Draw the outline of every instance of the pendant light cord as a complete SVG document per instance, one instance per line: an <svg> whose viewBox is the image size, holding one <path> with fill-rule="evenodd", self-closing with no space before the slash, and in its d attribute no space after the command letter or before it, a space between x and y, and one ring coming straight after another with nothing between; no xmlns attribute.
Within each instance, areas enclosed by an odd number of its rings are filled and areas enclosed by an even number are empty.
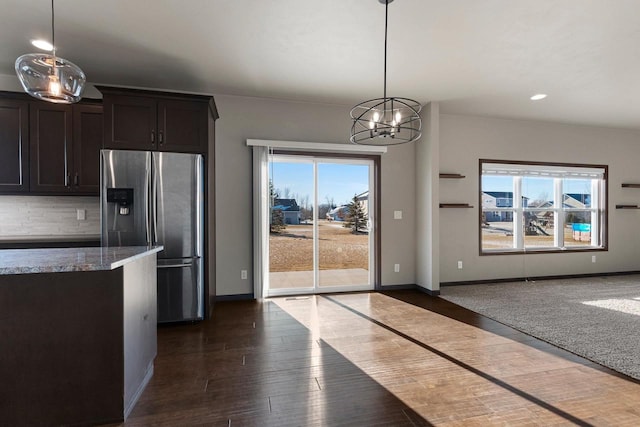
<svg viewBox="0 0 640 427"><path fill-rule="evenodd" d="M55 57L56 48L55 41L55 35L54 16L54 0L51 0L51 5L52 13L51 11L52 21L52 48L53 56Z"/></svg>
<svg viewBox="0 0 640 427"><path fill-rule="evenodd" d="M387 69L387 34L388 12L388 6L389 0L385 0L385 35L384 44L385 42L384 51L384 94L383 99L385 99L386 101L387 95L386 97L387 91L386 85Z"/></svg>

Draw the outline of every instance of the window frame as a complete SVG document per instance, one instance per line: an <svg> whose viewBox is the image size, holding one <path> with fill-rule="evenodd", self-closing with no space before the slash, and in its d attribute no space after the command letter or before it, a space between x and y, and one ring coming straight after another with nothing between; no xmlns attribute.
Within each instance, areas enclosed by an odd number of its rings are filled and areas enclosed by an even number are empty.
<svg viewBox="0 0 640 427"><path fill-rule="evenodd" d="M485 159L479 159L478 168L479 185L478 240L479 256L566 253L608 251L608 196L609 192L608 171L608 165L568 163ZM521 243L515 244L510 248L492 249L483 249L483 214L485 210L483 206L483 164L496 164L513 165L521 168L522 166L576 168L603 169L603 174L598 187L592 185L591 202L591 208L564 208L564 195L568 194L561 187L557 189L557 182L554 178L554 206L545 208L531 207L524 207L520 200L522 196L522 180L525 174L514 176L514 186L511 207L488 207L485 212L511 211L514 230L514 241L521 238ZM596 230L592 231L598 233L600 241L598 246L573 245L568 246L564 245L564 233L554 231L554 247L526 247L524 243L524 232L519 232L520 236L516 236L516 228L522 224L524 212L545 211L553 212L555 220L554 230L560 229L564 230L566 214L573 212L587 212L600 216L596 220ZM593 193L597 190L597 194Z"/></svg>

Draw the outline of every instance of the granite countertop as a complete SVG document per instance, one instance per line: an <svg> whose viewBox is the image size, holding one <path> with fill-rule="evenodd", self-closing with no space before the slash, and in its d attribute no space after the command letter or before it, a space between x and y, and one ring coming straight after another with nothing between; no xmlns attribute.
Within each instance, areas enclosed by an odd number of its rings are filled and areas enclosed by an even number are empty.
<svg viewBox="0 0 640 427"><path fill-rule="evenodd" d="M113 270L135 260L158 252L163 250L163 246L133 246L129 247L94 247L70 248L22 249L0 250L0 275L66 272Z"/></svg>

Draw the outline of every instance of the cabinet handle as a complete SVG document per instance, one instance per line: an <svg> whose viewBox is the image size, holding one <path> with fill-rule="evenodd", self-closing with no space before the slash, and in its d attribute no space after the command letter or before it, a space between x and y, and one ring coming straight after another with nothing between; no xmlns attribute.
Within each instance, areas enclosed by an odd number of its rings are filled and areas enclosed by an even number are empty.
<svg viewBox="0 0 640 427"><path fill-rule="evenodd" d="M155 142L155 131L152 130L151 133L151 143L154 144Z"/></svg>
<svg viewBox="0 0 640 427"><path fill-rule="evenodd" d="M74 185L77 186L79 185L79 174L76 172L74 176Z"/></svg>
<svg viewBox="0 0 640 427"><path fill-rule="evenodd" d="M161 131L159 131L158 135L159 143L162 144L163 144L163 132Z"/></svg>
<svg viewBox="0 0 640 427"><path fill-rule="evenodd" d="M70 186L71 174L69 173L65 175L65 187L69 187Z"/></svg>

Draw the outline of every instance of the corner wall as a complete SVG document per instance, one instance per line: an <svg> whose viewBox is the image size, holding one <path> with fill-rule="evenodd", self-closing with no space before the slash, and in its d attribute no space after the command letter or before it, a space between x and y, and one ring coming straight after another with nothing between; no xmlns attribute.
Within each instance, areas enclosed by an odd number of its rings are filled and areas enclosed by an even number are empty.
<svg viewBox="0 0 640 427"><path fill-rule="evenodd" d="M416 256L417 260L416 273L416 284L421 287L433 293L438 293L440 288L439 269L439 223L440 219L439 210L439 195L438 168L440 144L439 135L439 103L429 103L421 113L423 124L423 136L416 144L415 169L416 191L415 195L416 203Z"/></svg>
<svg viewBox="0 0 640 427"><path fill-rule="evenodd" d="M440 171L461 173L467 178L440 184L440 198L442 202L470 203L474 209L447 209L447 215L440 216L440 282L450 282L543 276L632 271L640 270L640 261L637 256L640 249L640 217L637 210L615 210L615 204L640 204L640 190L622 189L621 182L640 182L640 131L540 122L442 114L440 118ZM479 256L479 177L478 162L480 158L491 159L596 164L609 165L608 194L608 234L609 250L596 252ZM463 261L463 270L457 269L457 260ZM592 263L591 256L596 254L596 263Z"/></svg>

